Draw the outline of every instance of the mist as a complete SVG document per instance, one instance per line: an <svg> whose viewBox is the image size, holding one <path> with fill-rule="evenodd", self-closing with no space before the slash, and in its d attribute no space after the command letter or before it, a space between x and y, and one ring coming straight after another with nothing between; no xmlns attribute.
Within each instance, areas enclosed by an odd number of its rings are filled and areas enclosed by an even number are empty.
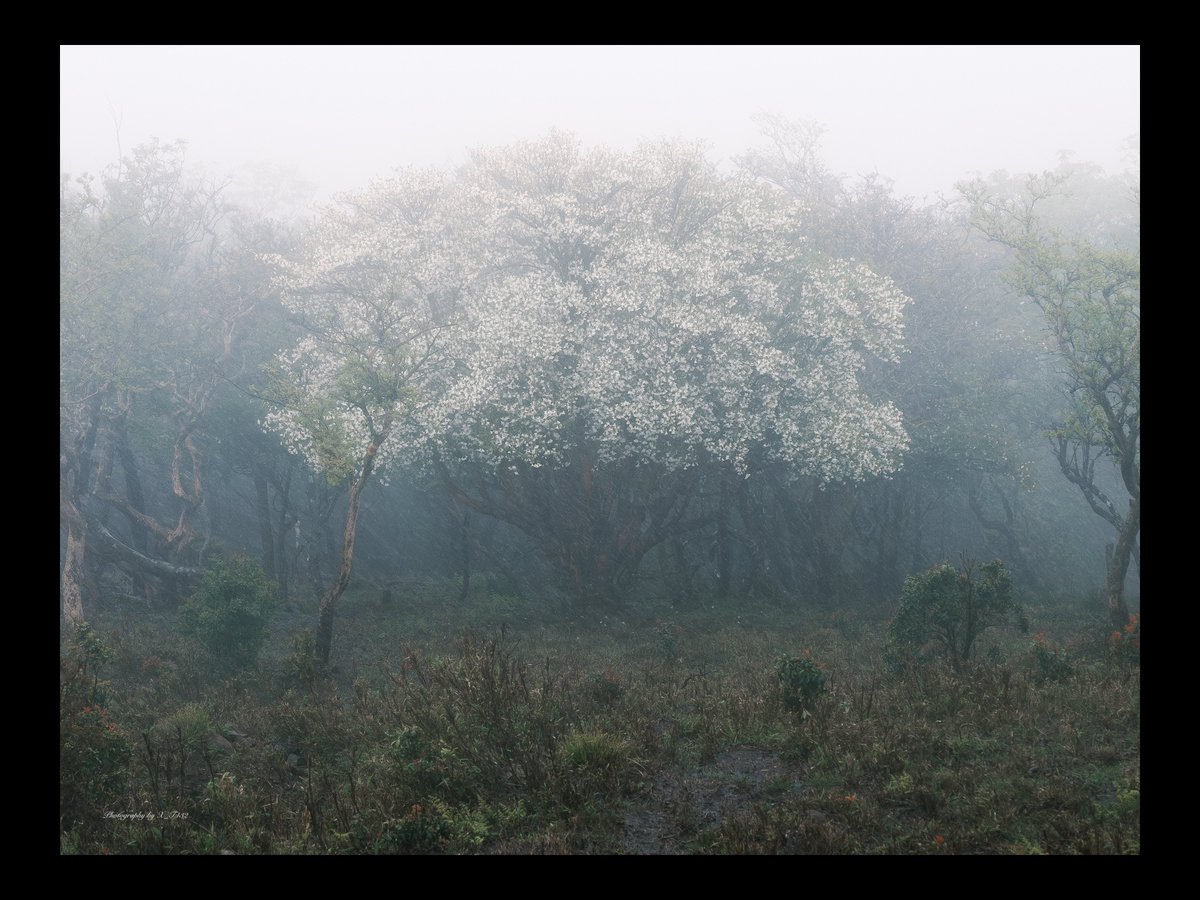
<svg viewBox="0 0 1200 900"><path fill-rule="evenodd" d="M1140 48L1132 46L620 47L206 47L64 46L60 62L60 170L96 173L125 149L152 138L189 140L192 157L223 172L263 161L287 167L317 185L323 197L361 185L398 165L457 166L471 147L505 144L559 127L587 141L628 149L640 141L663 138L706 141L715 160L730 160L754 144L760 132L754 118L763 113L816 122L824 127L823 153L831 171L853 177L877 172L893 180L899 194L932 200L972 173L1041 171L1067 152L1116 173L1123 168L1123 141L1140 130Z"/></svg>
<svg viewBox="0 0 1200 900"><path fill-rule="evenodd" d="M60 853L254 855L1135 854L1140 852L1140 55L1139 46L403 47L62 46L60 75Z"/></svg>

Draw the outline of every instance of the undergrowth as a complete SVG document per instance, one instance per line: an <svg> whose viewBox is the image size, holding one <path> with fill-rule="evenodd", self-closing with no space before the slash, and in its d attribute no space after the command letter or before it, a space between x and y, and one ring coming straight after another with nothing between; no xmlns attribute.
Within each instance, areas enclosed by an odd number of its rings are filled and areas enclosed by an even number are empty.
<svg viewBox="0 0 1200 900"><path fill-rule="evenodd" d="M722 853L1058 854L1135 853L1140 850L1140 620L1120 632L1058 608L1027 610L1036 638L1001 631L983 636L974 657L914 659L900 669L886 661L886 621L857 613L735 606L684 614L669 610L633 621L552 616L480 595L445 606L434 585L393 591L384 605L365 592L347 597L331 676L313 672L307 616L277 623L256 663L235 671L177 632L169 615L128 620L110 610L63 645L60 663L60 848L71 854Z"/></svg>

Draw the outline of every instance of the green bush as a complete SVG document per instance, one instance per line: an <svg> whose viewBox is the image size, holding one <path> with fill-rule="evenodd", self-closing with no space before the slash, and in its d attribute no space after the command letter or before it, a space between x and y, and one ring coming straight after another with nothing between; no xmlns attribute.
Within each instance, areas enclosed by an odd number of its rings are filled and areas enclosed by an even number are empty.
<svg viewBox="0 0 1200 900"><path fill-rule="evenodd" d="M1038 684L1061 682L1073 677L1074 667L1065 649L1061 647L1055 647L1047 641L1044 632L1035 635L1033 647L1034 677Z"/></svg>
<svg viewBox="0 0 1200 900"><path fill-rule="evenodd" d="M152 734L161 738L177 740L180 745L180 750L186 753L203 748L214 730L207 712L200 703L188 703L155 725Z"/></svg>
<svg viewBox="0 0 1200 900"><path fill-rule="evenodd" d="M957 570L949 564L937 565L924 573L907 577L903 587L897 614L888 629L888 641L894 656L897 651L920 650L931 643L939 647L948 657L957 671L971 658L977 637L987 628L1005 624L1016 624L1023 632L1029 629L1022 608L1014 599L1011 576L1000 560L979 564L964 558L962 566Z"/></svg>
<svg viewBox="0 0 1200 900"><path fill-rule="evenodd" d="M574 769L598 772L621 769L629 764L630 748L627 742L620 738L600 730L571 731L564 740L560 748L563 759Z"/></svg>
<svg viewBox="0 0 1200 900"><path fill-rule="evenodd" d="M781 688L784 705L789 711L798 712L811 711L817 699L824 690L826 680L820 665L808 656L800 657L783 657L778 661L776 670Z"/></svg>
<svg viewBox="0 0 1200 900"><path fill-rule="evenodd" d="M60 822L65 830L72 826L94 828L101 824L105 812L124 807L123 798L127 790L130 749L128 735L112 717L107 707L106 682L100 680L99 673L112 654L90 625L81 622L74 631L66 654L60 657Z"/></svg>
<svg viewBox="0 0 1200 900"><path fill-rule="evenodd" d="M1126 625L1122 629L1112 631L1107 640L1108 655L1110 659L1127 667L1136 667L1140 665L1140 614L1133 614Z"/></svg>
<svg viewBox="0 0 1200 900"><path fill-rule="evenodd" d="M452 831L450 826L437 810L428 810L420 804L414 804L397 819L385 821L375 834L360 833L354 837L355 850L359 853L376 854L427 854L437 852L442 849L451 837Z"/></svg>
<svg viewBox="0 0 1200 900"><path fill-rule="evenodd" d="M292 642L292 653L284 660L285 674L306 691L313 691L317 681L316 658L316 640L313 631L307 627L294 634Z"/></svg>
<svg viewBox="0 0 1200 900"><path fill-rule="evenodd" d="M180 620L183 632L195 636L214 656L238 666L248 666L253 664L265 639L268 621L275 604L274 588L258 564L242 555L226 560L215 560L181 612Z"/></svg>
<svg viewBox="0 0 1200 900"><path fill-rule="evenodd" d="M560 762L557 794L561 802L568 807L580 805L590 798L614 796L628 786L635 771L632 758L632 744L620 736L594 728L583 730L573 730L566 735L558 749Z"/></svg>

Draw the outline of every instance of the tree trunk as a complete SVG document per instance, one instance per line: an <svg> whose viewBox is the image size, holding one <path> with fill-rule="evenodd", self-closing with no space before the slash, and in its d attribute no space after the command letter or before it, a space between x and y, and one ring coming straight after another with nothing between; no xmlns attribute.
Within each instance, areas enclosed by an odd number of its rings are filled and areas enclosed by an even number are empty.
<svg viewBox="0 0 1200 900"><path fill-rule="evenodd" d="M277 580L277 574L275 560L275 540L271 520L268 482L260 467L255 464L253 477L256 494L256 504L259 527L263 570L269 579Z"/></svg>
<svg viewBox="0 0 1200 900"><path fill-rule="evenodd" d="M146 507L140 475L136 460L128 441L126 422L128 404L126 400L121 416L117 420L114 427L117 444L117 454L124 473L126 499L133 512L142 518L124 509L130 530L130 545L143 555L150 552L149 530L145 524ZM132 576L134 591L142 595L148 606L153 606L153 583L135 572Z"/></svg>
<svg viewBox="0 0 1200 900"><path fill-rule="evenodd" d="M304 566L313 596L320 596L324 594L326 549L332 547L333 541L330 535L330 519L346 482L340 483L336 489L331 490L323 477L318 474L307 486L307 509L305 517L305 537L303 543ZM328 554L332 559L332 549Z"/></svg>
<svg viewBox="0 0 1200 900"><path fill-rule="evenodd" d="M168 591L174 591L179 583L195 580L203 576L203 570L195 567L176 565L164 560L150 557L136 550L115 536L98 517L90 513L86 513L85 518L90 533L94 534L103 548L110 554L112 559L123 562L146 575L151 575L163 580Z"/></svg>
<svg viewBox="0 0 1200 900"><path fill-rule="evenodd" d="M336 578L321 600L319 611L315 653L317 660L322 667L328 666L332 646L335 605L349 585L361 496L363 490L372 472L378 451L387 433L386 429L384 434L373 440L364 456L361 472L353 484L349 494L340 565Z"/></svg>
<svg viewBox="0 0 1200 900"><path fill-rule="evenodd" d="M727 473L722 473L720 477L719 501L716 526L717 582L717 598L722 601L727 601L731 593L733 568L733 558L729 519L732 504Z"/></svg>
<svg viewBox="0 0 1200 900"><path fill-rule="evenodd" d="M1129 622L1129 612L1124 596L1124 585L1140 526L1140 497L1130 501L1130 509L1119 532L1118 539L1108 563L1106 582L1106 589L1109 612L1114 627L1121 629Z"/></svg>
<svg viewBox="0 0 1200 900"><path fill-rule="evenodd" d="M562 576L565 591L582 611L596 606L607 609L622 607L645 554L673 536L706 524L711 516L688 518L686 514L698 480L694 472L664 481L665 475L651 468L640 471L634 462L597 469L588 450L580 449L570 465L554 470L526 467L490 479L479 474L468 483L473 493L458 484L445 465L438 464L443 483L455 500L480 513L506 522L534 539L541 554Z"/></svg>
<svg viewBox="0 0 1200 900"><path fill-rule="evenodd" d="M92 394L87 404L87 417L80 430L65 441L60 453L60 516L67 525L67 536L62 574L62 615L67 624L73 628L84 621L83 597L85 584L88 580L86 551L88 524L83 511L83 504L90 489L93 464L93 454L99 433L99 423L103 400L111 389L106 385Z"/></svg>
<svg viewBox="0 0 1200 900"><path fill-rule="evenodd" d="M81 517L77 515L68 519L67 542L62 577L62 615L67 624L73 628L84 621L83 602L83 583L85 579L84 565L86 542L86 526Z"/></svg>
<svg viewBox="0 0 1200 900"><path fill-rule="evenodd" d="M275 536L275 557L277 580L281 602L287 603L289 599L290 574L295 558L289 559L287 539L294 525L298 525L298 516L289 518L290 502L290 484L295 461L293 457L289 457L282 485L276 484L279 507L277 526L274 530Z"/></svg>
<svg viewBox="0 0 1200 900"><path fill-rule="evenodd" d="M693 583L683 540L676 535L670 542L674 564L673 583L671 587L674 605L693 609L697 604L697 597ZM722 599L729 595L727 590Z"/></svg>
<svg viewBox="0 0 1200 900"><path fill-rule="evenodd" d="M471 570L470 510L468 507L463 513L460 532L461 548L462 583L459 601L465 601L469 595Z"/></svg>

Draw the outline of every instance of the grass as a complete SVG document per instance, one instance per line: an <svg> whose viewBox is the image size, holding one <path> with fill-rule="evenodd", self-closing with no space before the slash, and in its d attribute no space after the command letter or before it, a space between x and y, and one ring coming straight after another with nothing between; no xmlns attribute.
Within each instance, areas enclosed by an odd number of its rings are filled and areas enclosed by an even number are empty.
<svg viewBox="0 0 1200 900"><path fill-rule="evenodd" d="M996 631L960 674L936 660L897 671L883 661L884 608L878 613L733 606L683 614L666 607L605 619L585 619L478 592L459 602L456 585L428 580L394 585L387 603L368 589L348 594L337 628L334 673L320 679L307 664L312 609L280 618L256 668L237 671L176 633L172 615L100 610L90 639L63 648L60 709L62 853L279 854L474 853L613 853L1110 854L1140 851L1140 628L1135 648L1078 605L1029 610L1036 638ZM799 705L780 681L780 659L813 660L825 681Z"/></svg>

